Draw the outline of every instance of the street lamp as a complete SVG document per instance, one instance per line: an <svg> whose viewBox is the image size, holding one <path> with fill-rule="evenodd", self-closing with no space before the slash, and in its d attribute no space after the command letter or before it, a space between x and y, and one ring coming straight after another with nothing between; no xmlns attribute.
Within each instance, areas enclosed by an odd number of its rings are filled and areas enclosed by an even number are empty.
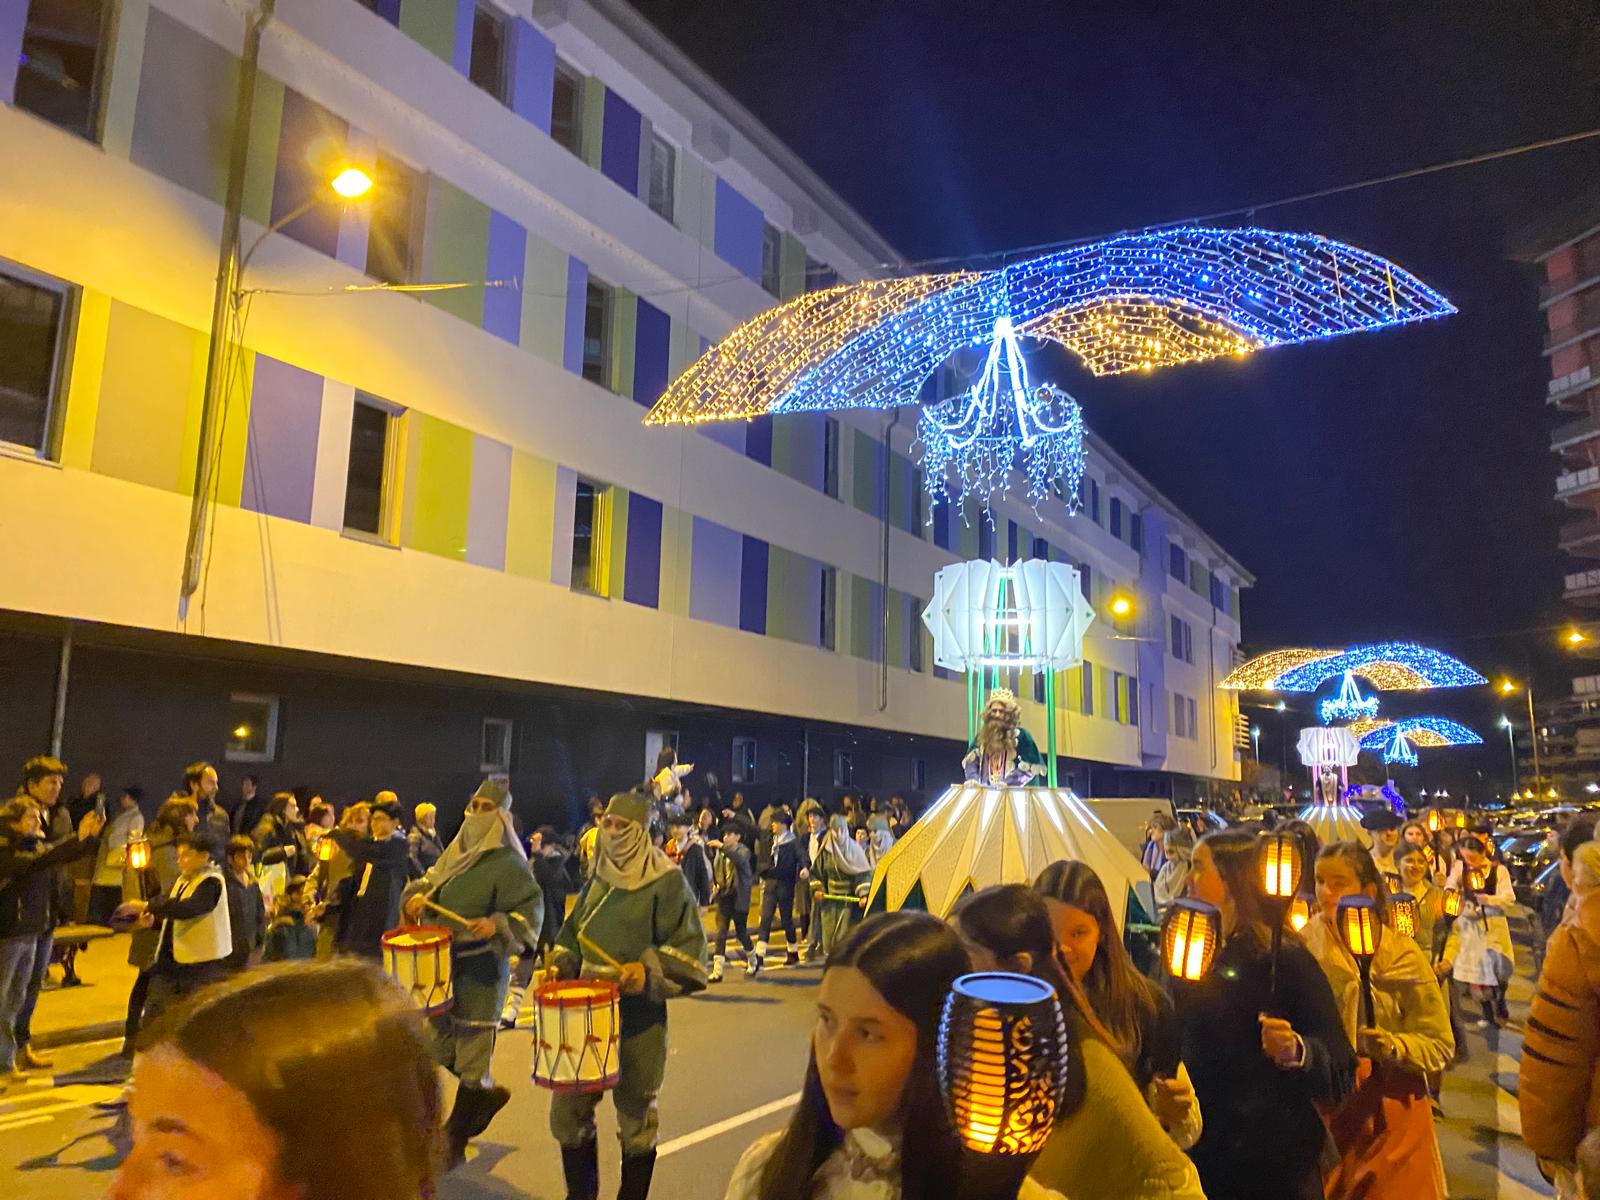
<svg viewBox="0 0 1600 1200"><path fill-rule="evenodd" d="M1259 746L1259 739L1261 731L1259 726L1251 726L1251 735L1254 747L1254 754L1259 766L1260 761Z"/></svg>
<svg viewBox="0 0 1600 1200"><path fill-rule="evenodd" d="M1533 762L1535 789L1539 788L1542 781L1538 736L1531 683L1524 687L1507 678L1500 682L1499 689L1503 695L1510 696L1521 690L1526 694Z"/></svg>
<svg viewBox="0 0 1600 1200"><path fill-rule="evenodd" d="M1513 785L1512 791L1513 797L1520 789L1513 726L1508 716L1502 715L1499 722L1506 731L1508 739Z"/></svg>
<svg viewBox="0 0 1600 1200"><path fill-rule="evenodd" d="M1133 607L1131 600L1126 595L1117 595L1112 600L1110 606L1111 613L1117 617L1125 617L1132 613Z"/></svg>

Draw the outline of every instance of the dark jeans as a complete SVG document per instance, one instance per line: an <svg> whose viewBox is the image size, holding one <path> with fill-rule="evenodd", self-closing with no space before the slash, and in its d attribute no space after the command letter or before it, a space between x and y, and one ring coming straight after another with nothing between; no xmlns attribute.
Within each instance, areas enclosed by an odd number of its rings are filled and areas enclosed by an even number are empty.
<svg viewBox="0 0 1600 1200"><path fill-rule="evenodd" d="M145 1023L152 1022L175 1003L210 984L226 977L228 973L226 959L211 962L188 964L162 963L150 972L149 990L145 999L143 1017Z"/></svg>
<svg viewBox="0 0 1600 1200"><path fill-rule="evenodd" d="M793 918L794 885L775 882L769 880L763 889L760 922L757 935L758 942L765 944L770 936L775 914L779 917L789 951L794 954L799 948Z"/></svg>
<svg viewBox="0 0 1600 1200"><path fill-rule="evenodd" d="M143 1015L150 986L151 974L149 970L140 970L130 991L125 1018L125 1040L130 1046L137 1038L141 1028Z"/></svg>
<svg viewBox="0 0 1600 1200"><path fill-rule="evenodd" d="M734 909L732 898L719 898L716 907L717 913L716 922L715 955L725 957L726 945L731 924L740 944L748 955L753 953L754 949L748 928L749 909Z"/></svg>
<svg viewBox="0 0 1600 1200"><path fill-rule="evenodd" d="M31 1037L31 1020L51 957L53 934L47 933L0 939L0 1070L9 1071L13 1067L16 1054L27 1047Z"/></svg>

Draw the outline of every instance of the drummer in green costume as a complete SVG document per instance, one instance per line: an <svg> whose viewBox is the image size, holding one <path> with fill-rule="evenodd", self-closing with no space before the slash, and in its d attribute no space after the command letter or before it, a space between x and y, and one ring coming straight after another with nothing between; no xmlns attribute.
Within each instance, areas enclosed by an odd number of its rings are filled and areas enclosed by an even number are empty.
<svg viewBox="0 0 1600 1200"><path fill-rule="evenodd" d="M695 896L676 864L648 838L651 795L638 789L612 796L599 825L592 874L556 939L552 960L561 976L606 979L619 985L621 1033L619 1053L620 1080L613 1092L622 1152L620 1200L645 1200L655 1164L658 1129L657 1095L663 1081L667 1055L667 998L702 990L707 985L706 941ZM560 1146L569 1200L595 1200L598 1193L598 1155L594 1117L601 1095L558 1093L552 1099L550 1127Z"/></svg>
<svg viewBox="0 0 1600 1200"><path fill-rule="evenodd" d="M468 1140L482 1133L511 1096L508 1090L493 1083L491 1065L501 1009L509 982L509 960L514 953L534 953L543 917L543 897L512 824L509 794L501 784L486 780L469 800L461 829L431 869L407 888L402 911L409 922L427 921L448 927L452 933L451 964L454 1001L451 1010L431 1019L434 1058L461 1081L445 1128L451 1168L463 1161ZM427 900L447 910L466 923L428 909Z"/></svg>

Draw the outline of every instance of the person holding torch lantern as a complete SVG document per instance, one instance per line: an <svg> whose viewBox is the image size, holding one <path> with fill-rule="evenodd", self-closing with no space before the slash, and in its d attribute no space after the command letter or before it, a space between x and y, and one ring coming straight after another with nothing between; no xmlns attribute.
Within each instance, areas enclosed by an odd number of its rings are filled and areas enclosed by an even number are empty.
<svg viewBox="0 0 1600 1200"><path fill-rule="evenodd" d="M1455 1048L1447 1010L1427 955L1411 936L1386 926L1390 896L1373 857L1356 842L1336 842L1322 849L1315 864L1318 910L1302 935L1328 977L1346 1030L1359 1052L1356 1089L1326 1116L1340 1159L1325 1181L1328 1200L1359 1196L1366 1200L1442 1200L1448 1194L1428 1096L1427 1075L1443 1070L1453 1059ZM1371 913L1360 915L1361 935L1352 945L1348 910L1354 897L1371 904Z"/></svg>

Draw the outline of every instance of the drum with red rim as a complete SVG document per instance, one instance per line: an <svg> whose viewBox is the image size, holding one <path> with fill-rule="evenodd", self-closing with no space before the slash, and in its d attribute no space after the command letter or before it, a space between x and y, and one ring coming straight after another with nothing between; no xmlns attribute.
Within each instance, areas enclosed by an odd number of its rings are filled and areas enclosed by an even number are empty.
<svg viewBox="0 0 1600 1200"><path fill-rule="evenodd" d="M581 1093L604 1091L616 1085L620 1076L619 1043L620 1032L619 991L615 983L602 980L572 980L547 983L536 989L534 999L532 1082L556 1092Z"/></svg>
<svg viewBox="0 0 1600 1200"><path fill-rule="evenodd" d="M386 974L408 994L425 1016L433 1016L448 1011L453 1005L453 989L451 971L451 931L441 926L420 925L399 927L384 934L380 942L382 966Z"/></svg>

